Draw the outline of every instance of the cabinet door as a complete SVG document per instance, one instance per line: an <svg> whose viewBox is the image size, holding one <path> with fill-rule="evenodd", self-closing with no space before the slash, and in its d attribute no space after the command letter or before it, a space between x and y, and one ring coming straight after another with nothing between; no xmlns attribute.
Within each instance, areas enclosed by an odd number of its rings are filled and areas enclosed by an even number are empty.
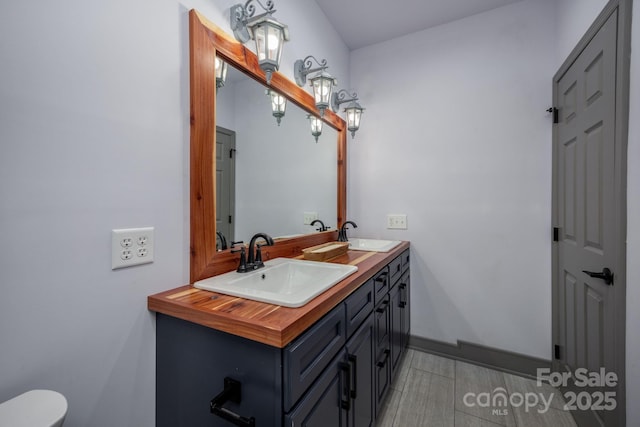
<svg viewBox="0 0 640 427"><path fill-rule="evenodd" d="M285 416L285 427L325 427L329 426L342 427L347 427L347 414L350 408L349 385L351 375L349 366L346 362L346 354L343 349L338 355L327 367L323 373L291 412Z"/></svg>
<svg viewBox="0 0 640 427"><path fill-rule="evenodd" d="M390 381L390 326L389 303L389 296L387 295L374 311L374 320L375 324L374 328L375 344L375 364L374 368L375 372L376 410L376 415L378 414L388 390Z"/></svg>
<svg viewBox="0 0 640 427"><path fill-rule="evenodd" d="M403 275L402 279L400 283L401 302L402 316L402 333L403 347L406 347L408 344L410 329L410 272L408 269Z"/></svg>
<svg viewBox="0 0 640 427"><path fill-rule="evenodd" d="M391 342L391 376L393 378L398 367L404 345L403 330L403 317L404 311L402 297L403 292L399 282L392 288L390 295L390 302L391 332L390 338Z"/></svg>
<svg viewBox="0 0 640 427"><path fill-rule="evenodd" d="M351 405L349 416L349 427L370 427L374 424L374 375L373 366L374 328L373 315L370 314L360 328L356 332L347 344L347 360L350 365L351 375L350 391Z"/></svg>

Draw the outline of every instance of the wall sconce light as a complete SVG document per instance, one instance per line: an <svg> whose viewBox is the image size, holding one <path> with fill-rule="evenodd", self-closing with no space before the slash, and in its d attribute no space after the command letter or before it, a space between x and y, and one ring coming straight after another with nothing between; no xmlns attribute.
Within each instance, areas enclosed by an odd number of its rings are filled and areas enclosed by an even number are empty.
<svg viewBox="0 0 640 427"><path fill-rule="evenodd" d="M226 78L227 72L227 68L228 64L220 58L216 56L215 61L215 69L216 85L216 89L220 88L220 87L224 86Z"/></svg>
<svg viewBox="0 0 640 427"><path fill-rule="evenodd" d="M317 117L312 115L308 115L307 117L308 117L310 121L311 131L312 136L314 136L316 144L318 141L318 137L321 136L323 123L321 119Z"/></svg>
<svg viewBox="0 0 640 427"><path fill-rule="evenodd" d="M346 112L347 120L347 129L351 132L352 138L355 137L355 133L359 128L362 113L364 110L357 101L358 101L357 93L354 92L351 96L347 91L343 89L338 92L333 94L332 99L332 106L334 111L338 111L340 104L349 102L348 106L342 111ZM350 99L346 97L350 95Z"/></svg>
<svg viewBox="0 0 640 427"><path fill-rule="evenodd" d="M238 4L231 7L230 14L230 25L236 39L242 43L244 43L251 39L255 40L258 60L260 67L266 72L266 81L268 85L270 84L272 73L278 71L282 52L282 46L284 42L289 40L288 27L274 19L272 15L275 11L273 1L268 0L265 7L259 0L248 0L244 5ZM251 4L253 1L257 2L266 12L254 17L255 11L255 5Z"/></svg>
<svg viewBox="0 0 640 427"><path fill-rule="evenodd" d="M306 77L309 73L320 71L317 75L309 79L313 90L314 100L322 118L324 111L329 107L333 86L337 85L337 80L325 71L328 68L326 59L319 61L314 57L310 55L303 60L297 60L294 64L294 76L297 84L301 87L306 83ZM312 68L312 58L320 67Z"/></svg>
<svg viewBox="0 0 640 427"><path fill-rule="evenodd" d="M273 116L277 119L278 126L280 126L281 118L284 117L287 103L287 98L280 94L272 90L266 89L266 94L270 95L271 101L272 112Z"/></svg>

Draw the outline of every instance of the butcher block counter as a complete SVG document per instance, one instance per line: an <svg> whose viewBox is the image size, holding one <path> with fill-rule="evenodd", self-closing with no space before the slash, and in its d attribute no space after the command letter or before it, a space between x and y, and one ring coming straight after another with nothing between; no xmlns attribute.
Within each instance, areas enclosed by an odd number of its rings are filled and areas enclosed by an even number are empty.
<svg viewBox="0 0 640 427"><path fill-rule="evenodd" d="M349 250L344 254L328 260L325 262L354 265L358 267L358 271L349 276L302 307L296 308L289 308L198 289L191 285L187 285L153 295L148 297L148 310L167 315L275 347L283 348L308 328L329 312L382 268L409 248L409 242L402 242L387 253Z"/></svg>

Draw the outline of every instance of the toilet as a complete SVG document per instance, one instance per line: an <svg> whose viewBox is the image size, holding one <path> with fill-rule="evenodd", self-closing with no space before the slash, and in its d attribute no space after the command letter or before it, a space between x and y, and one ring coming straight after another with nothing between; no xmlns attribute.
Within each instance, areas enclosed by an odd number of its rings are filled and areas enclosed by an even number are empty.
<svg viewBox="0 0 640 427"><path fill-rule="evenodd" d="M61 394L57 392L49 390L31 390L5 402L0 404L0 427L62 427L67 412L68 406L66 398Z"/></svg>

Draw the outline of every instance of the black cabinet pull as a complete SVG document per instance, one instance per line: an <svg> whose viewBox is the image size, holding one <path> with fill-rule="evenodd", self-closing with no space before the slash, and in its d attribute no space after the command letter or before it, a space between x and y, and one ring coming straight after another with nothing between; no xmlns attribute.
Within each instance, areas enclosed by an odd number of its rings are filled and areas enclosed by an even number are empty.
<svg viewBox="0 0 640 427"><path fill-rule="evenodd" d="M352 380L353 386L350 391L350 396L353 400L357 398L357 357L358 356L349 354L348 357L348 361L353 364L352 365Z"/></svg>
<svg viewBox="0 0 640 427"><path fill-rule="evenodd" d="M347 363L341 362L339 364L339 369L345 372L346 381L344 378L344 385L342 395L340 399L340 405L342 409L349 411L351 408L350 390L351 374L351 365Z"/></svg>
<svg viewBox="0 0 640 427"><path fill-rule="evenodd" d="M385 272L382 273L375 278L374 281L379 282L384 282L389 273L385 271Z"/></svg>
<svg viewBox="0 0 640 427"><path fill-rule="evenodd" d="M379 313L384 313L386 310L389 303L388 299L378 306L378 308L376 308L376 312Z"/></svg>
<svg viewBox="0 0 640 427"><path fill-rule="evenodd" d="M387 363L390 352L390 350L389 349L385 349L384 352L385 356L383 360L378 362L377 361L377 366L381 368L385 367L385 366Z"/></svg>
<svg viewBox="0 0 640 427"><path fill-rule="evenodd" d="M399 285L401 302L400 300L399 305L400 308L405 308L407 304L407 284L405 283L400 283Z"/></svg>
<svg viewBox="0 0 640 427"><path fill-rule="evenodd" d="M245 427L255 427L255 418L251 417L247 418L239 415L223 407L224 404L228 401L239 404L241 401L241 383L238 381L228 377L224 378L224 390L211 400L210 405L210 412L230 422L235 425Z"/></svg>

